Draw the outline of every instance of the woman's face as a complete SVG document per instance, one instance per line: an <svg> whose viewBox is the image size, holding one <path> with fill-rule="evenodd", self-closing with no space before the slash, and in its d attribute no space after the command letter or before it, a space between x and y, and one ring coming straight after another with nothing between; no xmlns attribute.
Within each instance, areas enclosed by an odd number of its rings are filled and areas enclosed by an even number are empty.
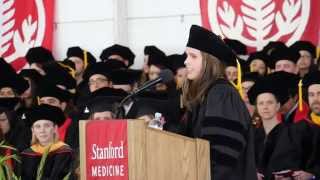
<svg viewBox="0 0 320 180"><path fill-rule="evenodd" d="M306 69L310 68L311 65L313 61L312 56L309 52L304 50L300 50L299 53L300 53L300 57L298 61L297 60L297 65L299 69Z"/></svg>
<svg viewBox="0 0 320 180"><path fill-rule="evenodd" d="M54 135L57 131L57 125L55 125L52 121L46 120L39 120L35 122L32 127L32 131L33 135L34 135L42 146L46 146L54 142Z"/></svg>
<svg viewBox="0 0 320 180"><path fill-rule="evenodd" d="M277 101L274 95L270 93L263 93L257 96L257 109L258 113L261 117L262 120L269 120L275 118L280 108L280 103L278 102Z"/></svg>
<svg viewBox="0 0 320 180"><path fill-rule="evenodd" d="M186 50L187 57L184 63L186 65L187 75L187 79L191 80L195 80L199 78L201 75L203 63L203 58L200 50L195 49L193 48L187 47Z"/></svg>
<svg viewBox="0 0 320 180"><path fill-rule="evenodd" d="M159 77L161 70L161 69L154 65L150 65L149 71L148 72L148 76L149 80L153 80Z"/></svg>
<svg viewBox="0 0 320 180"><path fill-rule="evenodd" d="M176 73L175 77L176 83L178 88L181 88L183 84L187 77L187 70L184 66L183 68L179 68Z"/></svg>
<svg viewBox="0 0 320 180"><path fill-rule="evenodd" d="M7 116L4 112L0 114L0 128L3 134L4 134L8 133L10 129L10 124Z"/></svg>

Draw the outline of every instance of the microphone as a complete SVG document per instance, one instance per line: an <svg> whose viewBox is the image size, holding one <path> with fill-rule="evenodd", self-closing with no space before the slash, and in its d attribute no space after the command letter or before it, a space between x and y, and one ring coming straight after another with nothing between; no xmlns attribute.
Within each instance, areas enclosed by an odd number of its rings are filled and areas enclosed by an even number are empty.
<svg viewBox="0 0 320 180"><path fill-rule="evenodd" d="M154 86L159 83L167 83L173 80L174 75L173 75L172 71L168 69L163 69L165 70L161 70L161 71L158 78L157 78L153 80L148 81L140 87L129 94L133 95L136 95L145 90L149 88Z"/></svg>
<svg viewBox="0 0 320 180"><path fill-rule="evenodd" d="M118 108L120 109L127 100L135 96L149 88L154 86L159 83L167 83L173 80L174 76L171 70L167 69L162 69L160 73L158 78L157 78L153 80L148 81L142 85L142 86L137 89L133 91L127 96L119 103ZM117 117L121 116L119 111L118 113L117 111Z"/></svg>

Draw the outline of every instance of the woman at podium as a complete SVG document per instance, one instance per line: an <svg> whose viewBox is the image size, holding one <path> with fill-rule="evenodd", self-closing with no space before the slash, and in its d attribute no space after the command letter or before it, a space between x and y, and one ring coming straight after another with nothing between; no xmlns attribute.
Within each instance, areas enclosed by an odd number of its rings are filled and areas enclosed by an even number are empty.
<svg viewBox="0 0 320 180"><path fill-rule="evenodd" d="M229 82L225 79L225 68L228 64L236 62L236 56L228 46L215 34L199 26L193 25L190 30L189 38L186 49L187 59L184 61L187 69L187 80L184 85L183 90L183 102L189 112L189 116L187 126L187 135L193 137L197 137L209 140L210 144L211 178L215 180L250 180L257 179L254 157L253 132L251 124L250 116L242 99L236 88Z"/></svg>

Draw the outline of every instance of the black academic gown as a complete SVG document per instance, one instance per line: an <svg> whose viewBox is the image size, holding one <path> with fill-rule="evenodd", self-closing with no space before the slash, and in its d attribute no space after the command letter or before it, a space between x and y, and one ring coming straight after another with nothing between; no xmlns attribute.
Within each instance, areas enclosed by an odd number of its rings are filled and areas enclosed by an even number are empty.
<svg viewBox="0 0 320 180"><path fill-rule="evenodd" d="M77 150L79 147L79 119L77 115L72 115L70 117L72 121L70 125L67 129L65 137L64 142L70 146L73 150Z"/></svg>
<svg viewBox="0 0 320 180"><path fill-rule="evenodd" d="M272 171L270 169L270 159L272 159L274 152L281 148L283 144L279 141L280 137L284 131L287 131L287 126L284 124L278 124L270 131L268 135L266 135L266 133L263 127L255 129L255 158L258 172L264 175L265 179L271 179L272 175Z"/></svg>
<svg viewBox="0 0 320 180"><path fill-rule="evenodd" d="M239 94L231 84L225 80L218 80L208 91L206 100L201 104L193 109L191 114L192 118L188 122L187 134L192 137L198 137L206 139L210 141L211 176L213 180L253 180L257 179L255 162L254 157L254 147L253 128L251 122L249 113Z"/></svg>
<svg viewBox="0 0 320 180"><path fill-rule="evenodd" d="M311 173L320 179L320 127L307 120L303 120L291 125L283 131L282 135L279 138L279 147L274 151L273 155L270 159L268 170L270 172L275 172L285 170L302 170Z"/></svg>
<svg viewBox="0 0 320 180"><path fill-rule="evenodd" d="M49 153L43 170L43 174L42 179L45 180L61 180L71 171L71 167L73 162L73 154L71 149L68 145L64 145L58 149ZM22 160L21 169L21 174L22 180L36 180L37 170L41 160L42 154L38 153L34 151L30 148L28 148L21 153L21 162Z"/></svg>

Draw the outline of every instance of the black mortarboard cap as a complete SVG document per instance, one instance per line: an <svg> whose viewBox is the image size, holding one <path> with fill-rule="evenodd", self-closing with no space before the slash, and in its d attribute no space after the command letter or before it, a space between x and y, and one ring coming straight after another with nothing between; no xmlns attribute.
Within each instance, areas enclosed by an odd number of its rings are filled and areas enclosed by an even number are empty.
<svg viewBox="0 0 320 180"><path fill-rule="evenodd" d="M46 97L54 97L58 99L62 102L70 102L68 101L72 98L72 94L69 91L65 90L62 89L44 79L43 79L38 86L36 93L36 94L39 98Z"/></svg>
<svg viewBox="0 0 320 180"><path fill-rule="evenodd" d="M60 64L56 63L50 63L52 64L48 64L44 67L43 68L46 73L46 74L44 77L46 80L52 84L59 85L66 87L66 89L71 90L76 88L76 81L74 77L69 73L67 69L63 68Z"/></svg>
<svg viewBox="0 0 320 180"><path fill-rule="evenodd" d="M104 62L98 62L90 66L86 69L84 73L83 78L86 81L88 81L92 75L99 74L103 75L104 76L109 79L110 79L110 74L113 69L112 67L108 66L108 64Z"/></svg>
<svg viewBox="0 0 320 180"><path fill-rule="evenodd" d="M247 72L249 73L244 73L242 77L242 82L249 81L251 81L255 82L263 78L262 77L258 72Z"/></svg>
<svg viewBox="0 0 320 180"><path fill-rule="evenodd" d="M29 78L35 82L35 83L39 83L43 76L37 71L34 69L22 69L19 74L20 76L24 77Z"/></svg>
<svg viewBox="0 0 320 180"><path fill-rule="evenodd" d="M250 65L252 61L258 59L262 60L267 67L269 67L269 65L271 61L271 57L267 55L264 51L260 51L251 53L250 54L247 60L248 65Z"/></svg>
<svg viewBox="0 0 320 180"><path fill-rule="evenodd" d="M125 97L129 94L127 92L121 89L110 88L108 87L105 87L101 88L91 93L90 96L91 98L100 97L100 96L103 97Z"/></svg>
<svg viewBox="0 0 320 180"><path fill-rule="evenodd" d="M72 57L77 57L83 60L84 62L84 53L85 51L83 49L78 46L76 46L68 48L67 53L67 58ZM86 51L87 55L87 61L88 65L94 64L96 61L96 59L90 52Z"/></svg>
<svg viewBox="0 0 320 180"><path fill-rule="evenodd" d="M225 44L221 38L212 32L202 27L196 25L192 25L190 32L188 41L187 46L188 47L194 48L199 50L210 54L216 57L222 62L226 64L229 64L236 61L236 57L232 50Z"/></svg>
<svg viewBox="0 0 320 180"><path fill-rule="evenodd" d="M116 103L119 103L122 99L128 95L128 93L121 89L117 89L106 87L105 87L97 90L90 94L90 98L88 102L86 103L85 108L85 110L88 111L84 113L89 113L91 114L95 112L112 111L113 111L115 102Z"/></svg>
<svg viewBox="0 0 320 180"><path fill-rule="evenodd" d="M295 43L290 46L290 48L291 48L295 51L299 52L300 50L304 50L309 52L311 54L312 58L315 58L316 56L316 48L314 44L313 44L309 41L296 41Z"/></svg>
<svg viewBox="0 0 320 180"><path fill-rule="evenodd" d="M281 49L285 49L287 47L283 42L279 41L270 41L263 49L262 51L268 55L270 56L274 50Z"/></svg>
<svg viewBox="0 0 320 180"><path fill-rule="evenodd" d="M255 85L249 90L248 95L250 102L250 103L254 104L258 95L262 93L268 92L274 94L280 103L283 104L289 99L290 95L296 94L298 90L298 88L299 76L298 76L294 74L282 71L278 72L276 72L268 75L262 79L258 81L256 81Z"/></svg>
<svg viewBox="0 0 320 180"><path fill-rule="evenodd" d="M14 109L19 102L20 100L20 98L15 97L13 98L0 98L0 108L5 108L7 110L12 111L16 109Z"/></svg>
<svg viewBox="0 0 320 180"><path fill-rule="evenodd" d="M32 126L36 121L41 120L48 120L59 126L62 125L65 120L65 117L63 112L60 108L44 104L43 104L36 106L32 107L29 111L26 112L25 117L26 115L26 120L29 127L33 127Z"/></svg>
<svg viewBox="0 0 320 180"><path fill-rule="evenodd" d="M180 55L182 54L173 54L168 56L168 61L169 67L175 74L176 72L179 68L181 68L185 67L184 62L185 61L187 56L186 56L185 52L184 54Z"/></svg>
<svg viewBox="0 0 320 180"><path fill-rule="evenodd" d="M270 93L274 95L280 103L280 104L284 104L288 99L286 94L284 90L281 90L281 88L278 88L271 83L270 80L266 79L266 77L264 77L264 78L260 80L255 82L255 83L250 89L248 92L248 94L249 100L251 104L255 104L256 103L256 99L258 96L259 95L263 93Z"/></svg>
<svg viewBox="0 0 320 180"><path fill-rule="evenodd" d="M135 55L130 49L130 48L120 45L116 44L114 45L109 47L103 50L100 56L100 58L102 61L106 61L112 55L118 55L122 57L127 60L128 60L129 64L128 65L129 68L134 62Z"/></svg>
<svg viewBox="0 0 320 180"><path fill-rule="evenodd" d="M166 55L164 52L155 46L151 45L153 46L145 46L144 51L144 53L145 55L156 54L164 56Z"/></svg>
<svg viewBox="0 0 320 180"><path fill-rule="evenodd" d="M17 74L11 65L6 62L3 58L0 58L0 88L7 87L9 87L15 90L18 94L22 94L23 92L29 88L29 85L27 80L26 80L21 76Z"/></svg>
<svg viewBox="0 0 320 180"><path fill-rule="evenodd" d="M281 60L287 60L293 62L295 65L300 57L300 56L299 52L294 51L291 49L287 47L285 48L275 49L271 54L271 61L270 66L273 70L274 69L277 62Z"/></svg>
<svg viewBox="0 0 320 180"><path fill-rule="evenodd" d="M224 38L224 42L238 55L246 55L247 53L247 49L246 45L245 45L241 42L239 40L231 39L226 38L225 40Z"/></svg>
<svg viewBox="0 0 320 180"><path fill-rule="evenodd" d="M148 63L149 67L150 65L154 65L162 69L163 68L168 67L168 61L167 56L160 54L149 54Z"/></svg>
<svg viewBox="0 0 320 180"><path fill-rule="evenodd" d="M116 85L120 85L133 84L139 80L141 76L142 72L141 70L123 69L118 69L120 70L115 70L111 72L111 79L113 84Z"/></svg>
<svg viewBox="0 0 320 180"><path fill-rule="evenodd" d="M86 107L88 108L90 114L92 114L98 112L110 111L113 112L116 110L116 104L120 102L121 100L121 98L119 97L105 96L98 96L91 99L90 100Z"/></svg>
<svg viewBox="0 0 320 180"><path fill-rule="evenodd" d="M303 86L303 87L307 88L311 85L316 84L320 84L320 72L318 71L313 71L305 75L302 82Z"/></svg>
<svg viewBox="0 0 320 180"><path fill-rule="evenodd" d="M41 63L39 64L48 63L46 62L54 61L55 59L53 56L51 51L43 47L34 47L29 49L26 55L26 59L29 64L36 63Z"/></svg>
<svg viewBox="0 0 320 180"><path fill-rule="evenodd" d="M108 69L112 70L123 69L127 69L126 65L122 62L114 59L107 59L109 60L105 61L104 62L108 68Z"/></svg>

